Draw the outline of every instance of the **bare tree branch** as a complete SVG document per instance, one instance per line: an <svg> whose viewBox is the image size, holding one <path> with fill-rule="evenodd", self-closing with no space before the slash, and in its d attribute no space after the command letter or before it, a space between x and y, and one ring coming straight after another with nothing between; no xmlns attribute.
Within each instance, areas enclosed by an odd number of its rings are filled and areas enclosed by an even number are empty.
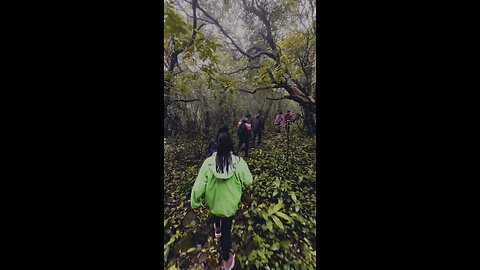
<svg viewBox="0 0 480 270"><path fill-rule="evenodd" d="M309 0L310 5L311 7L312 19L313 21L315 9L313 5L313 1L311 0Z"/></svg>
<svg viewBox="0 0 480 270"><path fill-rule="evenodd" d="M237 49L239 51L243 54L247 56L249 55L241 49L234 41L220 23L204 9L202 7L198 6L199 10L203 12L203 14L215 24L220 30L231 42Z"/></svg>
<svg viewBox="0 0 480 270"><path fill-rule="evenodd" d="M178 6L181 11L189 18L193 19L195 17L191 15L190 15L181 4L176 1L175 2L176 6ZM206 23L212 24L214 23L210 21L203 18L197 16L197 20L202 21ZM192 3L193 2L184 1L191 5Z"/></svg>
<svg viewBox="0 0 480 270"><path fill-rule="evenodd" d="M262 50L253 55L251 55L243 50L233 39L230 35L220 23L204 9L198 5L197 4L197 8L201 11L202 11L204 15L212 21L219 29L224 35L224 36L228 38L232 45L243 55L249 58L250 59L255 59L261 56L261 55L265 55L275 60L276 60L276 56L272 53L264 50Z"/></svg>
<svg viewBox="0 0 480 270"><path fill-rule="evenodd" d="M238 89L241 91L247 93L252 94L252 95L256 93L256 90L252 91L245 90L243 89Z"/></svg>
<svg viewBox="0 0 480 270"><path fill-rule="evenodd" d="M197 12L196 14L197 6L197 0L192 0L193 19L193 25L192 36L191 41L190 41L188 46L189 46L193 45L195 37L197 33Z"/></svg>
<svg viewBox="0 0 480 270"><path fill-rule="evenodd" d="M273 83L278 84L278 82L274 77L272 72L269 68L269 70L267 70L267 72L270 78Z"/></svg>
<svg viewBox="0 0 480 270"><path fill-rule="evenodd" d="M171 55L170 60L169 71L172 72L178 62L178 55L183 52L186 48L187 46L191 46L194 43L197 31L202 27L206 25L204 24L200 25L198 29L197 28L197 18L196 11L198 7L198 5L197 0L193 0L191 3L193 12L193 19L194 17L193 24L192 36L188 45L183 44L185 45L183 47L179 49L174 51Z"/></svg>
<svg viewBox="0 0 480 270"><path fill-rule="evenodd" d="M222 74L229 75L231 75L239 72L244 71L247 69L257 69L262 67L260 66L254 66L250 67L247 65L246 67L238 69L238 70L231 72L227 72Z"/></svg>
<svg viewBox="0 0 480 270"><path fill-rule="evenodd" d="M284 97L276 98L272 98L266 97L267 100L278 100L289 99L293 99L289 96L282 96Z"/></svg>
<svg viewBox="0 0 480 270"><path fill-rule="evenodd" d="M247 90L243 89L238 89L243 92L252 94L252 95L256 93L258 90L262 90L276 88L275 84L270 86L265 86L256 88L252 91Z"/></svg>
<svg viewBox="0 0 480 270"><path fill-rule="evenodd" d="M264 54L276 62L275 68L280 65L280 50L276 45L272 30L273 29L269 18L269 13L264 3L254 0L250 1L246 0L242 0L243 7L246 11L255 16L260 20L264 27L261 33L262 38L266 41L269 47L269 52L265 49L255 46L245 51L239 45L234 39L234 35L230 34L220 23L220 22L211 15L197 3L196 7L202 12L204 16L213 22L213 23L227 39L227 43L235 48L234 58L237 58L237 52L242 56L246 56L250 61L258 58ZM301 81L295 79L290 82L287 79L291 78L290 70L287 69L283 77L286 79L278 82L273 75L273 69L267 70L270 81L274 85L267 88L282 88L289 94L280 98L265 98L271 100L291 99L302 105L310 106L315 109L315 99L309 93L310 88L305 86ZM300 57L300 65L304 74L308 77L310 71L307 67L309 62L309 54L307 53ZM308 52L310 46L314 46L314 43L310 41L311 36L307 36L306 48ZM255 94L260 88L251 90L241 89L240 91L251 94ZM225 74L230 75L244 70L247 68L243 68ZM300 12L303 13L306 11L305 5ZM192 0L192 7L194 6ZM190 3L188 0L185 2Z"/></svg>
<svg viewBox="0 0 480 270"><path fill-rule="evenodd" d="M189 103L188 102L198 101L198 99L192 99L188 100L182 99L177 99L175 100L171 100L170 103L171 104L179 102Z"/></svg>
<svg viewBox="0 0 480 270"><path fill-rule="evenodd" d="M204 23L202 24L198 27L198 31L199 30L204 26L208 24Z"/></svg>
<svg viewBox="0 0 480 270"><path fill-rule="evenodd" d="M184 72L184 70L181 70L183 69L179 66L181 65L177 65L177 66L179 70L179 72L174 73L173 72L172 77L176 77L175 76Z"/></svg>
<svg viewBox="0 0 480 270"><path fill-rule="evenodd" d="M292 80L296 85L303 93L308 94L304 92L306 91L305 90L302 84L296 79L291 78L293 79Z"/></svg>
<svg viewBox="0 0 480 270"><path fill-rule="evenodd" d="M257 10L253 5L253 1L251 6L246 3L246 0L242 0L245 9L250 12L256 15L262 22L265 26L266 33L266 37L264 37L272 50L273 50L274 54L274 56L278 54L277 51L277 47L274 41L274 40L271 29L272 29L270 22L268 19L267 14L268 14L264 7L257 3L256 4L258 8ZM279 59L273 58L271 58L277 61Z"/></svg>

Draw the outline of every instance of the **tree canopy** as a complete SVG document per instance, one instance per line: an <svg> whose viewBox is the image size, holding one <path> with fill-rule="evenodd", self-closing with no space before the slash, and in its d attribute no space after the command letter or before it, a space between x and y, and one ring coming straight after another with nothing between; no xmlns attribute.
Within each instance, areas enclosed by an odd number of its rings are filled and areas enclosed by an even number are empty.
<svg viewBox="0 0 480 270"><path fill-rule="evenodd" d="M276 110L289 110L300 112L304 119L304 128L307 134L315 134L316 86L315 76L316 68L316 26L315 1L301 0L263 1L259 0L247 1L216 0L212 1L184 0L164 1L164 104L165 130L167 134L174 132L191 132L209 134L209 125L205 125L206 118L215 124L225 124L234 122L241 115L261 108L271 118Z"/></svg>

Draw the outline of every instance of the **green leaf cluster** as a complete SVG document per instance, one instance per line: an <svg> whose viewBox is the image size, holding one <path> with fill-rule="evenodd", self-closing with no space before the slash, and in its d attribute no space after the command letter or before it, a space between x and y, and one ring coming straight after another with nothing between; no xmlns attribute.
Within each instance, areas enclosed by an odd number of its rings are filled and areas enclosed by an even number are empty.
<svg viewBox="0 0 480 270"><path fill-rule="evenodd" d="M232 246L241 269L316 269L315 253L316 225L315 138L306 138L296 133L291 134L291 143L296 145L291 150L292 167L284 166L285 154L283 144L286 137L266 132L263 147L251 150L251 157L247 162L254 177L253 185L242 197L242 202L232 225ZM169 243L174 235L173 240L167 248L170 248L165 268L175 265L181 269L187 269L196 264L204 268L217 266L220 256L218 249L219 241L213 237L213 228L206 222L210 215L205 208L202 213L195 217L195 223L188 218L188 200L192 185L203 159L194 157L191 150L202 143L191 138L172 138L167 142L171 147L164 157L165 171L164 185L167 196L164 212L166 225L164 235L165 243Z"/></svg>

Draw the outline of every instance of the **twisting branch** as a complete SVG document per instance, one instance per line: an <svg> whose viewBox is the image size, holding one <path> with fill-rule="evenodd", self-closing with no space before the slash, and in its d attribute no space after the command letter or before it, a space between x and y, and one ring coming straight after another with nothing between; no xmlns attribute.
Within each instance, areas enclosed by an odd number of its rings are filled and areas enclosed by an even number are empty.
<svg viewBox="0 0 480 270"><path fill-rule="evenodd" d="M258 90L250 91L243 89L239 89L240 91L254 95L252 94L255 94L257 91Z"/></svg>
<svg viewBox="0 0 480 270"><path fill-rule="evenodd" d="M258 8L257 10L253 5L253 1L249 6L246 2L246 0L242 0L243 5L246 10L249 11L254 14L262 21L265 26L266 34L264 37L275 54L274 55L274 56L278 54L276 44L275 44L271 30L272 28L270 22L267 17L267 12L264 7L262 7L259 3L255 3ZM272 59L277 60L276 58L272 58Z"/></svg>
<svg viewBox="0 0 480 270"><path fill-rule="evenodd" d="M278 100L289 99L293 99L289 96L282 96L284 97L276 98L272 98L266 97L267 100Z"/></svg>
<svg viewBox="0 0 480 270"><path fill-rule="evenodd" d="M179 74L184 72L185 71L181 69L180 65L177 65L177 66L179 70L178 72L172 74L172 77L174 77Z"/></svg>
<svg viewBox="0 0 480 270"><path fill-rule="evenodd" d="M231 75L239 72L244 71L247 69L257 69L262 67L260 66L255 66L251 67L247 66L246 67L238 69L238 70L232 72L222 73L226 75Z"/></svg>
<svg viewBox="0 0 480 270"><path fill-rule="evenodd" d="M197 30L197 17L196 13L198 6L197 0L192 0L191 5L192 5L193 15L193 25L192 36L190 41L187 46L189 46L193 45L198 30L206 24L199 25L201 26ZM184 51L186 49L187 45L185 43L183 47L179 49L174 51L171 56L170 59L169 71L172 72L178 62L178 55Z"/></svg>
<svg viewBox="0 0 480 270"><path fill-rule="evenodd" d="M310 7L311 7L312 19L313 21L314 16L315 8L314 8L312 0L309 0Z"/></svg>
<svg viewBox="0 0 480 270"><path fill-rule="evenodd" d="M198 28L199 31L204 25L205 27L206 23L201 24Z"/></svg>
<svg viewBox="0 0 480 270"><path fill-rule="evenodd" d="M184 9L184 7L180 4L179 4L177 0L176 6L179 7L180 10L183 11L184 14L189 18L193 19L195 17L191 15ZM214 23L210 21L200 17L197 17L197 20L202 21L206 23L212 24ZM184 1L190 4L190 5L193 3L186 1Z"/></svg>
<svg viewBox="0 0 480 270"><path fill-rule="evenodd" d="M197 4L197 8L201 11L202 11L204 15L214 23L219 29L229 40L234 47L243 55L249 58L250 59L255 59L261 56L261 55L265 55L273 59L274 60L276 60L276 56L272 53L264 50L262 50L253 55L251 55L243 50L233 39L230 35L219 22L204 9L198 5Z"/></svg>
<svg viewBox="0 0 480 270"><path fill-rule="evenodd" d="M196 101L198 101L198 99L192 99L188 100L182 99L177 99L175 100L171 100L170 103L171 104L178 102L182 102L186 103Z"/></svg>
<svg viewBox="0 0 480 270"><path fill-rule="evenodd" d="M243 89L239 89L240 91L254 95L252 94L254 94L259 90L271 89L277 87L274 85L270 85L272 86L265 86L256 88L252 91L247 90Z"/></svg>
<svg viewBox="0 0 480 270"><path fill-rule="evenodd" d="M292 80L300 90L300 91L306 95L308 94L305 90L305 89L301 83L296 79L292 79Z"/></svg>
<svg viewBox="0 0 480 270"><path fill-rule="evenodd" d="M239 51L243 54L247 56L249 55L245 52L237 45L226 31L214 17L209 14L206 10L199 6L197 6L199 10L203 12L203 14L215 24L220 30L232 43L237 49Z"/></svg>
<svg viewBox="0 0 480 270"><path fill-rule="evenodd" d="M197 15L196 11L197 7L197 0L192 0L193 19L193 24L192 37L190 41L188 46L189 46L193 45L194 41L196 35L198 30L196 29L197 27Z"/></svg>
<svg viewBox="0 0 480 270"><path fill-rule="evenodd" d="M267 70L267 72L270 78L273 83L278 84L278 81L275 79L271 70Z"/></svg>
<svg viewBox="0 0 480 270"><path fill-rule="evenodd" d="M267 43L269 47L268 50L257 47L254 46L246 51L241 48L230 33L211 15L207 11L197 4L196 7L203 13L205 17L212 21L213 23L226 38L228 44L234 47L235 49L234 59L237 59L237 52L242 56L246 56L250 61L258 58L264 54L276 62L274 69L280 65L280 48L276 46L275 40L272 31L272 27L266 6L254 0L250 1L246 0L241 0L242 3L245 10L259 18L265 28L264 27L265 32L260 34ZM266 98L269 100L291 99L303 106L308 106L315 111L316 107L315 100L307 94L311 91L300 81L287 80L286 74L291 77L290 71L287 69L283 77L282 81L276 79L273 75L273 69L267 70L270 81L274 86L273 88L284 88L289 95L279 98ZM252 94L256 93L257 90L252 90L240 89L240 91ZM303 66L305 63L300 64L304 68L303 72L309 74L309 71ZM310 44L310 37L307 37L307 51ZM184 0L189 4L190 0Z"/></svg>

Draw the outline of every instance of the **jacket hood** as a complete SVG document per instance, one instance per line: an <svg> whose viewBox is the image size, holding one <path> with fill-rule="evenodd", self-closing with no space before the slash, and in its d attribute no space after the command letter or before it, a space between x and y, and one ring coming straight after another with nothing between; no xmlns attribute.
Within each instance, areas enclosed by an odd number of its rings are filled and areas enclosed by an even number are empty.
<svg viewBox="0 0 480 270"><path fill-rule="evenodd" d="M232 154L231 156L232 158L232 164L227 173L224 169L224 172L222 173L217 172L216 167L216 158L217 152L216 152L211 156L212 160L208 167L212 172L216 178L221 179L228 179L232 177L236 171L238 165L240 161L239 157Z"/></svg>

